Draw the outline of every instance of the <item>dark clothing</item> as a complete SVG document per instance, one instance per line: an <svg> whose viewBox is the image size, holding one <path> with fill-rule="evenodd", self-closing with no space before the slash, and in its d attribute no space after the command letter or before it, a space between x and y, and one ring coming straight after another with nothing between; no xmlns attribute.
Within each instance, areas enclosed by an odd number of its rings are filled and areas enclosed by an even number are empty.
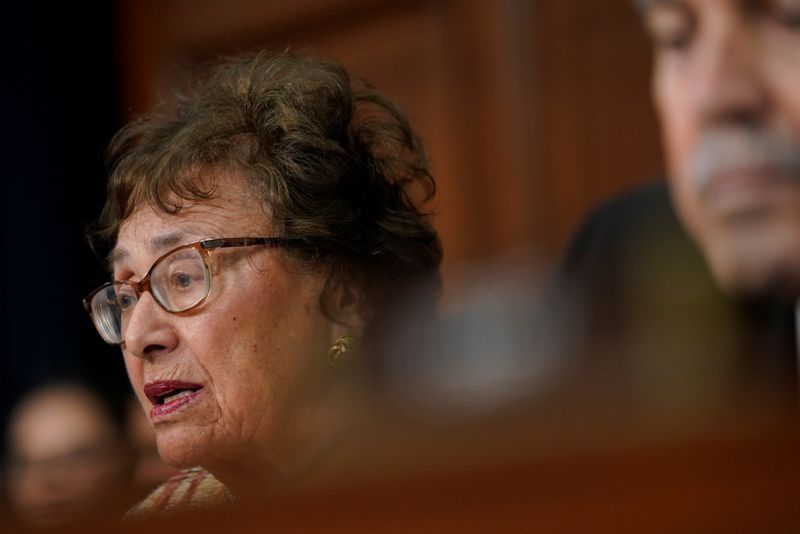
<svg viewBox="0 0 800 534"><path fill-rule="evenodd" d="M769 301L753 302L736 301L723 295L715 284L700 252L681 226L672 207L666 185L658 182L605 204L587 220L570 245L561 263L560 281L577 300L583 329L579 358L586 363L584 370L591 379L609 380L613 387L626 389L658 402L691 406L703 401L715 405L743 401L750 395L773 394L792 399L797 386L796 347L794 320L794 303Z"/></svg>

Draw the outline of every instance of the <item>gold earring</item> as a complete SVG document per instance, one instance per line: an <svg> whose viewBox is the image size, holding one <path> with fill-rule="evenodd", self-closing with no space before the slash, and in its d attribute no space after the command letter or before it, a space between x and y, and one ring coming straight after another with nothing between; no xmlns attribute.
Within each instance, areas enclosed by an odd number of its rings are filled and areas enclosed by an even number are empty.
<svg viewBox="0 0 800 534"><path fill-rule="evenodd" d="M355 341L352 335L348 334L344 334L336 339L327 352L327 361L330 366L337 367L341 365L347 358L347 353L351 351Z"/></svg>

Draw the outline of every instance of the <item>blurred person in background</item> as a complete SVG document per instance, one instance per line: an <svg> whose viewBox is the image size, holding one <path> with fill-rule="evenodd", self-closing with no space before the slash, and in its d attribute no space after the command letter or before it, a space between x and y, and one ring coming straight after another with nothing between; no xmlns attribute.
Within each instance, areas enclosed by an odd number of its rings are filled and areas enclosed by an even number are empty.
<svg viewBox="0 0 800 534"><path fill-rule="evenodd" d="M441 244L422 207L435 191L423 148L396 104L354 79L336 63L289 54L248 54L222 61L162 106L125 126L112 141L107 201L93 235L109 245L113 280L91 293L84 302L103 340L120 346L134 391L155 432L159 453L168 464L183 470L131 511L131 516L144 517L180 510L252 501L305 477L368 408L358 377L373 336L393 306L412 290L433 309L440 290Z"/></svg>
<svg viewBox="0 0 800 534"><path fill-rule="evenodd" d="M165 463L158 452L155 433L138 401L134 396L126 405L126 431L134 457L134 464L132 480L132 492L138 496L137 502L143 498L167 479L175 475L178 471Z"/></svg>
<svg viewBox="0 0 800 534"><path fill-rule="evenodd" d="M101 517L117 515L129 504L128 493L132 470L132 462L122 423L99 393L84 385L68 382L57 382L38 387L22 397L13 410L7 432L7 494L12 513L21 525L34 529L54 527L79 527L96 521Z"/></svg>
<svg viewBox="0 0 800 534"><path fill-rule="evenodd" d="M795 303L800 295L800 91L800 1L740 2L736 0L636 0L654 48L652 88L668 165L668 180L612 201L591 217L574 240L564 260L564 280L582 299L586 315L586 351L598 355L594 369L615 385L626 382L669 405L696 406L706 400L711 406L760 398L765 394L794 402L797 389L797 344Z"/></svg>

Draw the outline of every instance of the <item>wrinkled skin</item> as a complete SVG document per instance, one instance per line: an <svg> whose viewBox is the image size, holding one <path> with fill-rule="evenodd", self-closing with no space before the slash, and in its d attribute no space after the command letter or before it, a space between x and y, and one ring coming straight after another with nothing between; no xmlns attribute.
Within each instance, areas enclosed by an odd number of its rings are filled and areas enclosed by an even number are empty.
<svg viewBox="0 0 800 534"><path fill-rule="evenodd" d="M336 427L342 417L341 396L324 357L330 345L341 333L358 331L357 318L340 308L342 323L332 321L323 314L318 303L325 276L304 270L281 249L260 246L214 250L211 261L212 283L210 297L196 309L176 314L164 311L148 292L143 293L130 318L122 348L131 383L146 413L154 406L144 393L144 385L159 380L179 380L203 385L199 396L170 415L149 418L156 431L158 450L167 463L175 467L204 466L240 494L250 482L255 486L277 473L292 469L292 463ZM215 198L195 203L173 216L144 205L122 223L113 257L113 271L115 280L140 280L161 254L181 244L209 237L274 236L267 215L245 180L232 172L219 176Z"/></svg>

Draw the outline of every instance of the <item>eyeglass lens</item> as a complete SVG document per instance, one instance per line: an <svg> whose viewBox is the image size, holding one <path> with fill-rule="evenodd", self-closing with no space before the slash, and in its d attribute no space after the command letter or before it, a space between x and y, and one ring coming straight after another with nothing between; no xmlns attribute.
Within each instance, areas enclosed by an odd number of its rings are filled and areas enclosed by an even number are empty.
<svg viewBox="0 0 800 534"><path fill-rule="evenodd" d="M209 293L211 277L201 252L193 247L181 248L160 259L150 270L150 289L155 300L165 309L172 312L186 311L201 302ZM91 301L92 315L98 329L106 341L117 344L123 341L127 324L138 301L137 290L133 284L125 282L115 282L95 294Z"/></svg>

